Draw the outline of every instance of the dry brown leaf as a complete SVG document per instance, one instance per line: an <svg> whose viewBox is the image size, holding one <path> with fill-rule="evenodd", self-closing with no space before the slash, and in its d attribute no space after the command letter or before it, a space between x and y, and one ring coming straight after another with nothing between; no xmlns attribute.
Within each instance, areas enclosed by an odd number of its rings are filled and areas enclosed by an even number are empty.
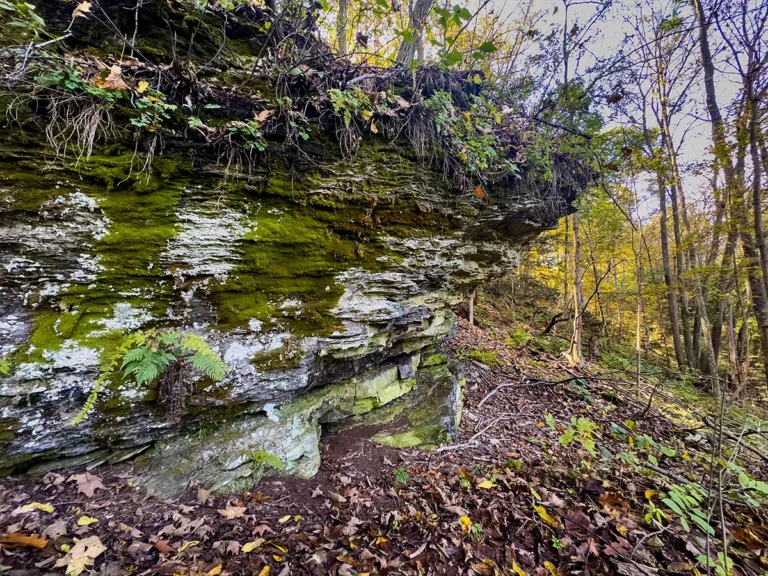
<svg viewBox="0 0 768 576"><path fill-rule="evenodd" d="M97 76L94 80L94 84L101 89L111 91L128 91L129 89L127 85L122 78L120 66L116 65L110 66L110 71L106 78L102 78L101 76Z"/></svg>
<svg viewBox="0 0 768 576"><path fill-rule="evenodd" d="M205 576L216 576L222 573L223 567L224 566L220 563L215 567L207 572Z"/></svg>
<svg viewBox="0 0 768 576"><path fill-rule="evenodd" d="M72 14L72 21L79 17L85 17L90 11L92 3L87 1L83 1L78 4L74 10Z"/></svg>
<svg viewBox="0 0 768 576"><path fill-rule="evenodd" d="M159 551L164 554L170 554L175 552L174 548L170 546L168 540L160 540L154 543L154 547Z"/></svg>
<svg viewBox="0 0 768 576"><path fill-rule="evenodd" d="M54 540L58 538L67 534L67 521L64 519L59 519L51 524L43 531L42 535L49 538Z"/></svg>
<svg viewBox="0 0 768 576"><path fill-rule="evenodd" d="M337 493L331 492L329 492L329 496L331 500L338 504L346 503L347 499L343 496Z"/></svg>
<svg viewBox="0 0 768 576"><path fill-rule="evenodd" d="M27 547L31 547L41 549L45 547L48 541L47 539L35 534L27 536L17 532L1 536L0 537L0 545L6 548Z"/></svg>
<svg viewBox="0 0 768 576"><path fill-rule="evenodd" d="M77 576L84 571L86 567L92 565L95 559L107 549L96 535L84 539L78 540L66 556L58 560L54 566L56 568L66 567L66 576Z"/></svg>
<svg viewBox="0 0 768 576"><path fill-rule="evenodd" d="M227 504L226 508L217 510L223 517L230 520L243 517L246 509L245 507L232 506L229 504Z"/></svg>
<svg viewBox="0 0 768 576"><path fill-rule="evenodd" d="M476 197L481 199L485 198L486 194L482 185L477 185L474 190L474 193Z"/></svg>
<svg viewBox="0 0 768 576"><path fill-rule="evenodd" d="M274 112L273 110L262 110L262 111L258 113L255 117L256 120L260 123L262 123L268 119Z"/></svg>
<svg viewBox="0 0 768 576"><path fill-rule="evenodd" d="M83 474L73 475L68 478L68 481L73 481L77 482L78 491L88 497L92 497L97 489L106 489L99 477L88 472L84 472Z"/></svg>
<svg viewBox="0 0 768 576"><path fill-rule="evenodd" d="M198 488L197 495L197 504L204 504L209 501L211 495L211 491L200 488Z"/></svg>

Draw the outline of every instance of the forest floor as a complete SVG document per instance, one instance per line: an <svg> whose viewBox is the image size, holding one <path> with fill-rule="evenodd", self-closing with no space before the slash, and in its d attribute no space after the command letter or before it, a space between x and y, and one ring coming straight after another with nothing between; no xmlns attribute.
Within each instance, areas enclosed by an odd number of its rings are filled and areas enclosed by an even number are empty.
<svg viewBox="0 0 768 576"><path fill-rule="evenodd" d="M481 328L462 321L451 349L464 363L467 376L463 422L456 443L431 451L391 449L370 443L370 430L351 429L324 436L322 469L314 479L271 478L237 497L221 498L197 489L173 501L158 501L131 487L131 466L51 473L42 478L0 479L0 573L15 576L53 573L242 575L329 574L453 574L563 576L569 574L618 574L633 576L672 574L768 574L768 514L762 505L768 496L765 422L738 416L746 411L730 408L721 431L718 404L658 366L638 382L625 368L606 368L605 363L588 363L583 369L570 369L558 355L498 334L510 333L495 311L485 309Z"/></svg>

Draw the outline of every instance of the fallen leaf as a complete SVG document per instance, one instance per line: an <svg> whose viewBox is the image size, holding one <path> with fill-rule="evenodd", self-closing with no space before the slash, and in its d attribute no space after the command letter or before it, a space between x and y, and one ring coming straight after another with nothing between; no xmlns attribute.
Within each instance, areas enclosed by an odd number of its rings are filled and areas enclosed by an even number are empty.
<svg viewBox="0 0 768 576"><path fill-rule="evenodd" d="M514 559L513 558L512 565L512 570L519 576L527 576L526 572L518 565Z"/></svg>
<svg viewBox="0 0 768 576"><path fill-rule="evenodd" d="M263 544L265 540L262 538L258 538L257 540L244 544L241 549L242 553L248 553L254 550L259 548Z"/></svg>
<svg viewBox="0 0 768 576"><path fill-rule="evenodd" d="M122 77L121 70L119 65L114 65L110 67L110 73L104 78L99 75L93 81L96 86L104 90L113 91L126 91L129 89Z"/></svg>
<svg viewBox="0 0 768 576"><path fill-rule="evenodd" d="M97 489L106 489L99 477L88 472L84 472L83 474L73 475L68 478L68 481L73 481L77 482L78 491L88 497L92 497Z"/></svg>
<svg viewBox="0 0 768 576"><path fill-rule="evenodd" d="M379 131L374 121L372 120L370 125L370 129L373 134L378 134Z"/></svg>
<svg viewBox="0 0 768 576"><path fill-rule="evenodd" d="M77 576L88 566L92 565L95 559L107 549L96 535L84 539L76 540L76 542L67 555L59 559L54 566L56 568L66 567L66 576Z"/></svg>
<svg viewBox="0 0 768 576"><path fill-rule="evenodd" d="M270 572L270 567L265 565L259 573L258 576L268 576Z"/></svg>
<svg viewBox="0 0 768 576"><path fill-rule="evenodd" d="M235 540L229 540L225 552L229 554L235 555L239 554L241 550L241 546L239 542Z"/></svg>
<svg viewBox="0 0 768 576"><path fill-rule="evenodd" d="M322 497L324 494L321 488L318 486L312 491L311 498L315 498Z"/></svg>
<svg viewBox="0 0 768 576"><path fill-rule="evenodd" d="M83 515L78 519L77 524L79 526L88 526L90 525L98 522L98 519L90 516Z"/></svg>
<svg viewBox="0 0 768 576"><path fill-rule="evenodd" d="M232 506L229 504L227 504L226 508L217 510L223 517L230 520L233 519L243 517L246 509L245 507Z"/></svg>
<svg viewBox="0 0 768 576"><path fill-rule="evenodd" d="M42 535L51 539L55 539L67 534L67 520L61 519L54 522L50 525L43 531Z"/></svg>
<svg viewBox="0 0 768 576"><path fill-rule="evenodd" d="M202 542L195 540L191 541L185 542L178 548L177 552L180 553L192 547L200 544Z"/></svg>
<svg viewBox="0 0 768 576"><path fill-rule="evenodd" d="M329 492L329 496L335 503L339 504L346 503L347 499L343 496L337 493L331 492Z"/></svg>
<svg viewBox="0 0 768 576"><path fill-rule="evenodd" d="M53 513L55 508L50 504L37 502L33 502L20 507L11 514L15 515L19 512L27 512L37 510L49 513Z"/></svg>
<svg viewBox="0 0 768 576"><path fill-rule="evenodd" d="M170 546L168 540L160 540L154 543L154 547L163 554L170 554L175 552L174 548Z"/></svg>
<svg viewBox="0 0 768 576"><path fill-rule="evenodd" d="M137 91L139 94L143 94L149 86L149 82L145 81L140 81L138 85Z"/></svg>
<svg viewBox="0 0 768 576"><path fill-rule="evenodd" d="M45 547L48 541L48 540L36 534L27 536L17 532L1 536L0 537L0 545L6 548L23 547L31 547L40 549Z"/></svg>
<svg viewBox="0 0 768 576"><path fill-rule="evenodd" d="M464 515L459 518L459 520L461 527L463 533L467 533L471 527L472 526L472 522L470 518L466 515Z"/></svg>
<svg viewBox="0 0 768 576"><path fill-rule="evenodd" d="M472 564L471 568L476 572L484 576L493 576L494 572L493 567L489 565L483 562L484 563L478 563Z"/></svg>
<svg viewBox="0 0 768 576"><path fill-rule="evenodd" d="M562 526L559 520L551 515L544 506L540 505L534 505L534 508L541 518L547 523L554 527L560 528Z"/></svg>
<svg viewBox="0 0 768 576"><path fill-rule="evenodd" d="M270 117L274 112L273 110L263 110L256 115L255 116L255 120L259 122L260 123L262 123Z"/></svg>
<svg viewBox="0 0 768 576"><path fill-rule="evenodd" d="M287 522L291 519L291 515L288 515L284 516L277 521L282 524L283 524Z"/></svg>
<svg viewBox="0 0 768 576"><path fill-rule="evenodd" d="M223 565L222 564L218 564L217 566L210 570L206 573L206 576L215 576L220 575L223 569Z"/></svg>
<svg viewBox="0 0 768 576"><path fill-rule="evenodd" d="M477 488L484 489L490 489L495 487L496 485L489 480L485 480L477 484Z"/></svg>
<svg viewBox="0 0 768 576"><path fill-rule="evenodd" d="M474 190L474 193L476 197L481 199L485 198L486 194L482 186L483 185L477 185Z"/></svg>
<svg viewBox="0 0 768 576"><path fill-rule="evenodd" d="M451 512L460 516L468 516L469 512L467 510L460 506L454 505L450 506L446 506L443 508L447 511Z"/></svg>
<svg viewBox="0 0 768 576"><path fill-rule="evenodd" d="M551 562L550 561L546 561L545 560L544 565L548 570L551 576L562 576L562 574L558 568Z"/></svg>

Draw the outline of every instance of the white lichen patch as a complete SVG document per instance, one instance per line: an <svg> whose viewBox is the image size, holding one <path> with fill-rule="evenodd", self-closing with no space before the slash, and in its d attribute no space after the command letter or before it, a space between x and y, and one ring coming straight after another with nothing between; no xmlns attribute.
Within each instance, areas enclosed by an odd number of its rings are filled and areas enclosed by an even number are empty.
<svg viewBox="0 0 768 576"><path fill-rule="evenodd" d="M117 303L114 308L112 317L103 319L99 322L103 327L109 330L125 330L130 331L139 329L146 323L152 320L152 315L145 310L133 306L129 303Z"/></svg>
<svg viewBox="0 0 768 576"><path fill-rule="evenodd" d="M47 350L43 351L43 357L47 360L52 361L54 369L67 369L76 373L87 371L99 365L100 359L100 355L98 351L89 347L81 346L72 341L67 341L57 350Z"/></svg>
<svg viewBox="0 0 768 576"><path fill-rule="evenodd" d="M191 200L182 203L177 215L181 227L175 238L170 241L160 260L170 270L175 270L175 275L184 277L211 276L223 282L238 263L238 256L232 247L251 229L250 222L242 213L214 200L199 202ZM185 194L189 194L191 190L185 189Z"/></svg>

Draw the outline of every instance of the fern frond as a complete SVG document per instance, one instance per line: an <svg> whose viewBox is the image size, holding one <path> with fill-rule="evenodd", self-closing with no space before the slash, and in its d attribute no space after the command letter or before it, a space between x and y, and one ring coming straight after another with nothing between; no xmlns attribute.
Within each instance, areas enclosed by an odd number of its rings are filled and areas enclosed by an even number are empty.
<svg viewBox="0 0 768 576"><path fill-rule="evenodd" d="M217 353L210 348L203 338L195 334L187 333L182 336L181 345L186 351L198 353L205 355L205 356L218 358Z"/></svg>
<svg viewBox="0 0 768 576"><path fill-rule="evenodd" d="M202 372L215 381L220 381L227 370L227 367L223 361L216 355L212 357L201 352L196 352L189 360L194 368Z"/></svg>

